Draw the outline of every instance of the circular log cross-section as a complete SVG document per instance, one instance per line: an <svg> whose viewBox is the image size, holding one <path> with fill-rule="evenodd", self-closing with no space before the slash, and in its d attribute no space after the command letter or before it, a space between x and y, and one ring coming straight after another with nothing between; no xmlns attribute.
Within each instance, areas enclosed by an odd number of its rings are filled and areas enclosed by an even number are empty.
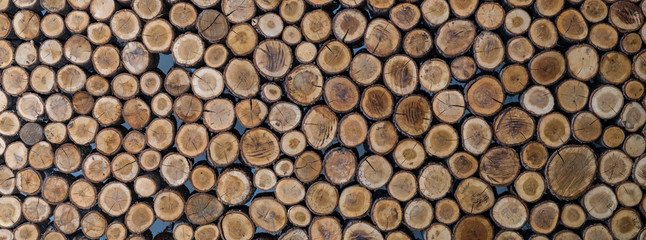
<svg viewBox="0 0 646 240"><path fill-rule="evenodd" d="M574 199L581 195L591 183L595 176L597 169L596 156L590 147L573 145L568 145L556 151L550 158L547 163L546 170L546 178L550 191L558 197L562 199Z"/></svg>

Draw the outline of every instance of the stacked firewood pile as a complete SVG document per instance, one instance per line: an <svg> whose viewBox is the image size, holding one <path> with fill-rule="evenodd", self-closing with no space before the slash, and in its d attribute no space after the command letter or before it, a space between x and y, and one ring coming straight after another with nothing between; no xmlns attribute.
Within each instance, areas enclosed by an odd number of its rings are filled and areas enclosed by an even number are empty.
<svg viewBox="0 0 646 240"><path fill-rule="evenodd" d="M592 239L645 239L646 183L646 99L645 3L638 0L519 0L494 1L464 0L163 0L0 0L0 239L294 239Z"/></svg>

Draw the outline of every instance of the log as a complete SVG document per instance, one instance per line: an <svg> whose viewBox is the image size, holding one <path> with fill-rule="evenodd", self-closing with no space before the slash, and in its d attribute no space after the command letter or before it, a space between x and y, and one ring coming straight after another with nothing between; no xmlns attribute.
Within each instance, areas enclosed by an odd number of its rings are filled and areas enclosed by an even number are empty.
<svg viewBox="0 0 646 240"><path fill-rule="evenodd" d="M71 234L75 232L80 225L81 217L79 213L77 208L72 205L68 203L64 203L57 206L54 211L53 215L54 219L54 224L62 233L67 234Z"/></svg>
<svg viewBox="0 0 646 240"><path fill-rule="evenodd" d="M642 83L637 80L633 79L630 80L625 82L622 89L624 93L625 97L626 97L631 100L637 100L644 95L644 91L646 90L646 86Z"/></svg>
<svg viewBox="0 0 646 240"><path fill-rule="evenodd" d="M14 193L16 185L15 179L15 175L11 169L5 165L4 166L0 166L0 193L7 195Z"/></svg>
<svg viewBox="0 0 646 240"><path fill-rule="evenodd" d="M640 27L640 24L644 22L644 17L642 13L643 12L639 12L639 7L635 4L630 2L624 1L619 1L614 3L609 7L608 18L611 24L616 27L618 31L623 32L628 32L636 30Z"/></svg>
<svg viewBox="0 0 646 240"><path fill-rule="evenodd" d="M447 124L439 124L432 127L428 132L424 139L424 145L426 152L430 155L442 158L448 157L455 152L458 146L459 139L458 132L451 126Z"/></svg>
<svg viewBox="0 0 646 240"><path fill-rule="evenodd" d="M333 212L336 207L338 202L338 198L339 194L337 189L332 185L324 181L320 181L312 184L310 186L307 190L305 199L307 207L311 212L317 215L327 215ZM316 225L318 219L315 219L310 226Z"/></svg>
<svg viewBox="0 0 646 240"><path fill-rule="evenodd" d="M169 186L174 187L180 186L184 184L188 179L190 175L191 168L191 164L189 160L181 154L175 153L168 153L162 160L160 164L160 175Z"/></svg>
<svg viewBox="0 0 646 240"><path fill-rule="evenodd" d="M98 193L95 187L92 183L84 179L80 179L75 181L70 185L69 194L69 200L77 207L81 209L88 209L95 205L97 201L97 195Z"/></svg>
<svg viewBox="0 0 646 240"><path fill-rule="evenodd" d="M43 41L39 48L39 61L44 64L49 65L55 65L60 63L63 57L63 45L57 40L51 39ZM13 57L10 55L8 59L10 60Z"/></svg>
<svg viewBox="0 0 646 240"><path fill-rule="evenodd" d="M633 207L638 205L643 197L643 193L638 184L631 182L625 182L618 185L615 189L616 195L619 203L624 206L629 207Z"/></svg>
<svg viewBox="0 0 646 240"><path fill-rule="evenodd" d="M249 207L250 217L257 227L268 232L277 232L284 228L287 223L287 211L284 205L272 198L268 197L260 197L262 198L257 198L252 201ZM273 216L270 218L267 216Z"/></svg>
<svg viewBox="0 0 646 240"><path fill-rule="evenodd" d="M589 38L592 45L599 49L604 50L611 50L615 46L616 46L619 40L619 36L617 32L611 25L603 23L598 24L594 25L590 28ZM588 1L591 2L596 2L594 1ZM603 6L605 7L605 3Z"/></svg>
<svg viewBox="0 0 646 240"><path fill-rule="evenodd" d="M582 195L583 193L591 183L594 177L594 173L597 171L596 156L589 147L581 145L568 145L554 152L547 163L546 170L546 180L551 192L561 199L572 199Z"/></svg>
<svg viewBox="0 0 646 240"><path fill-rule="evenodd" d="M606 183L611 185L615 185L624 181L627 180L630 175L630 168L632 165L632 160L626 154L619 150L610 150L603 153L599 156L599 177Z"/></svg>
<svg viewBox="0 0 646 240"><path fill-rule="evenodd" d="M462 145L464 149L468 152L473 154L478 155L482 154L489 146L493 135L491 128L485 120L481 118L477 117L472 117L463 122L461 129L462 134Z"/></svg>
<svg viewBox="0 0 646 240"><path fill-rule="evenodd" d="M431 204L427 201L421 198L417 198L407 203L404 209L404 213L403 222L408 226L413 229L424 229L428 227L431 223L433 219L433 208ZM396 232L389 235L390 236L396 233ZM402 235L406 235L402 233Z"/></svg>
<svg viewBox="0 0 646 240"><path fill-rule="evenodd" d="M238 102L235 108L236 116L240 122L244 127L251 128L257 127L260 124L266 119L269 111L265 103L257 99L253 98Z"/></svg>
<svg viewBox="0 0 646 240"><path fill-rule="evenodd" d="M588 216L594 219L598 219L602 220L610 217L618 206L618 202L616 196L611 188L605 185L598 185L588 190L582 199L582 206L586 211Z"/></svg>
<svg viewBox="0 0 646 240"><path fill-rule="evenodd" d="M122 146L125 151L131 154L136 154L142 151L146 145L145 144L145 135L139 131L133 130L126 134L122 142Z"/></svg>
<svg viewBox="0 0 646 240"><path fill-rule="evenodd" d="M346 43L352 43L357 41L361 39L365 32L368 22L366 18L360 11L355 9L349 8L350 9L345 9L335 14L332 24L332 30L336 38Z"/></svg>
<svg viewBox="0 0 646 240"><path fill-rule="evenodd" d="M279 7L279 13L285 22L290 23L297 23L303 16L305 12L306 4L305 6L305 1L301 0L285 0L287 1L282 1Z"/></svg>
<svg viewBox="0 0 646 240"><path fill-rule="evenodd" d="M557 204L552 201L545 201L535 206L531 211L529 222L532 230L538 233L544 234L548 234L552 232L555 228L558 222L559 213L559 209Z"/></svg>
<svg viewBox="0 0 646 240"><path fill-rule="evenodd" d="M591 45L584 44L572 46L566 53L566 57L568 61L568 70L571 75L577 79L583 81L588 80L596 75L598 71L599 67L599 56ZM581 21L585 21L582 18Z"/></svg>
<svg viewBox="0 0 646 240"><path fill-rule="evenodd" d="M159 180L155 177L151 175L150 176L146 175L145 175L137 177L134 181L133 189L139 196L146 197L150 197L154 195L159 189L159 184L160 186Z"/></svg>
<svg viewBox="0 0 646 240"><path fill-rule="evenodd" d="M551 113L544 116L539 120L537 130L538 131L537 135L538 139L542 142L548 147L553 148L557 148L567 143L570 138L571 134L571 129L567 118L563 114L554 112L556 113Z"/></svg>
<svg viewBox="0 0 646 240"><path fill-rule="evenodd" d="M160 152L155 150L151 148L147 148L140 153L138 157L140 167L145 171L151 171L156 170L161 162L162 156Z"/></svg>
<svg viewBox="0 0 646 240"><path fill-rule="evenodd" d="M474 156L468 153L464 152L456 152L449 158L447 162L448 168L451 174L455 177L459 179L464 179L469 177L476 173L478 169L478 165L477 160Z"/></svg>
<svg viewBox="0 0 646 240"><path fill-rule="evenodd" d="M453 233L455 239L471 239L483 236L485 239L489 239L493 238L494 233L492 224L490 222L487 218L477 215L473 216L469 216L465 217L458 222L455 227Z"/></svg>
<svg viewBox="0 0 646 240"><path fill-rule="evenodd" d="M1 41L0 42L0 47L2 54L0 60L0 65L4 68L8 67L13 61L14 57L14 50L9 41L5 40ZM4 15L0 15L1 16L6 16Z"/></svg>
<svg viewBox="0 0 646 240"><path fill-rule="evenodd" d="M208 41L214 43L219 41L224 38L229 29L229 25L228 22L223 14L216 10L207 10L200 12L196 20L196 27L201 37L202 37Z"/></svg>
<svg viewBox="0 0 646 240"><path fill-rule="evenodd" d="M332 40L325 43L322 46L317 57L317 64L324 73L331 74L337 74L342 72L346 70L350 64L352 59L352 55L350 49L346 45L339 41Z"/></svg>
<svg viewBox="0 0 646 240"><path fill-rule="evenodd" d="M505 49L501 38L497 34L488 31L484 31L479 34L475 39L473 45L473 50L476 63L481 68L485 70L494 70L501 64L505 57Z"/></svg>
<svg viewBox="0 0 646 240"><path fill-rule="evenodd" d="M419 190L422 196L430 200L435 200L439 199L443 197L448 193L452 179L452 178L447 168L442 165L430 164L422 169L422 171L418 177L419 186Z"/></svg>
<svg viewBox="0 0 646 240"><path fill-rule="evenodd" d="M262 168L257 170L254 176L253 182L255 187L259 189L264 191L268 191L272 189L276 186L278 178L277 177L275 173L270 169L266 168ZM287 196L285 197L289 197L291 196Z"/></svg>
<svg viewBox="0 0 646 240"><path fill-rule="evenodd" d="M20 10L13 15L12 26L15 34L21 39L27 41L31 40L39 36L40 32L40 16L36 13L32 11L28 10ZM33 5L37 1L32 1Z"/></svg>
<svg viewBox="0 0 646 240"><path fill-rule="evenodd" d="M602 224L595 224L585 228L583 235L583 239L590 239L594 237L594 238L607 239L611 239L613 238L610 232L606 226Z"/></svg>
<svg viewBox="0 0 646 240"><path fill-rule="evenodd" d="M145 24L141 33L142 37L142 42L151 53L163 52L167 52L169 50L171 45L174 38L174 33L171 24L167 21L163 19L155 19Z"/></svg>
<svg viewBox="0 0 646 240"><path fill-rule="evenodd" d="M114 217L123 215L128 210L129 206L132 202L132 194L130 189L123 183L117 181L113 181L105 185L101 190L98 195L98 205L104 213Z"/></svg>
<svg viewBox="0 0 646 240"><path fill-rule="evenodd" d="M491 210L492 220L499 226L506 229L519 229L528 221L529 217L529 210L522 200L512 196L505 196L498 198Z"/></svg>
<svg viewBox="0 0 646 240"><path fill-rule="evenodd" d="M118 239L125 239L127 234L127 229L123 223L118 221L113 221L115 222L110 223L107 228L106 231L106 236L111 238Z"/></svg>
<svg viewBox="0 0 646 240"><path fill-rule="evenodd" d="M446 225L439 223L433 223L426 232L425 235L427 239L448 239L452 237L452 233L450 229Z"/></svg>
<svg viewBox="0 0 646 240"><path fill-rule="evenodd" d="M398 130L402 132L407 136L416 137L420 136L428 130L431 124L432 119L431 104L423 97L419 95L411 95L403 98L396 104L393 121L397 127Z"/></svg>
<svg viewBox="0 0 646 240"><path fill-rule="evenodd" d="M258 36L254 28L249 24L245 23L241 23L231 27L229 31L235 34L228 34L226 40L226 44L233 54L237 56L244 56L250 54L256 47L258 43Z"/></svg>
<svg viewBox="0 0 646 240"><path fill-rule="evenodd" d="M88 13L84 11L74 10L70 12L69 12L65 18L65 24L68 30L73 33L79 33L85 31L88 26L90 22L90 17Z"/></svg>
<svg viewBox="0 0 646 240"><path fill-rule="evenodd" d="M511 184L518 174L520 169L520 163L517 152L514 149L505 147L495 147L488 150L480 159L479 172L481 178L493 186L503 186Z"/></svg>
<svg viewBox="0 0 646 240"><path fill-rule="evenodd" d="M108 224L106 218L102 214L97 211L93 211L84 215L84 216L81 220L81 229L84 235L89 238L97 238L103 236L105 232L106 228Z"/></svg>
<svg viewBox="0 0 646 240"><path fill-rule="evenodd" d="M505 17L504 26L506 31L512 34L519 35L527 32L530 27L530 24L532 24L532 17L526 11L521 8L516 8L507 12ZM531 1L527 1L521 0L522 1L531 4ZM514 5L514 3L511 4ZM531 39L531 34L530 37Z"/></svg>
<svg viewBox="0 0 646 240"><path fill-rule="evenodd" d="M169 222L174 221L180 218L184 211L184 207L185 201L183 197L179 192L169 189L164 189L155 194L153 208L156 218L163 221Z"/></svg>
<svg viewBox="0 0 646 240"><path fill-rule="evenodd" d="M112 88L114 95L118 98L123 100L127 100L132 98L139 93L139 86L137 77L133 75L126 73L122 73L113 78L112 84Z"/></svg>
<svg viewBox="0 0 646 240"><path fill-rule="evenodd" d="M390 196L391 196L397 200L404 202L409 201L417 192L417 182L414 175L407 171L401 171L394 174L391 179L387 187L388 192Z"/></svg>
<svg viewBox="0 0 646 240"><path fill-rule="evenodd" d="M586 214L581 206L577 204L567 204L561 208L560 213L561 213L560 218L563 224L564 225L569 228L578 228L583 225L586 220L585 218Z"/></svg>
<svg viewBox="0 0 646 240"><path fill-rule="evenodd" d="M218 181L216 189L217 195L221 202L228 205L238 205L242 204L246 202L250 199L254 189L253 185L248 175L243 171L235 168L231 168L224 172L218 177Z"/></svg>
<svg viewBox="0 0 646 240"><path fill-rule="evenodd" d="M256 17L252 19L252 24L257 30L260 34L268 38L275 38L281 35L283 31L284 27L283 22L281 18L278 14L272 13L267 13Z"/></svg>
<svg viewBox="0 0 646 240"><path fill-rule="evenodd" d="M556 99L561 109L567 112L572 113L578 112L583 109L588 101L589 94L589 87L585 84L579 81L573 79L569 79L562 82L557 86L556 91Z"/></svg>
<svg viewBox="0 0 646 240"><path fill-rule="evenodd" d="M208 100L220 96L225 88L224 83L223 75L219 71L212 68L204 67L195 71L191 77L191 88L196 96L202 99Z"/></svg>
<svg viewBox="0 0 646 240"><path fill-rule="evenodd" d="M278 158L280 154L280 149L277 137L272 132L265 128L255 128L245 132L240 141L240 149L241 155L246 163L251 166L260 167L266 166L275 162Z"/></svg>
<svg viewBox="0 0 646 240"><path fill-rule="evenodd" d="M194 235L194 232L193 227L186 223L182 223L175 225L175 226L173 230L173 237L174 239L178 239L185 240L192 239Z"/></svg>
<svg viewBox="0 0 646 240"><path fill-rule="evenodd" d="M375 224L377 228L383 231L388 231L392 230L396 228L400 225L403 216L401 206L397 200L388 198L381 198L374 201L371 212L371 218Z"/></svg>
<svg viewBox="0 0 646 240"><path fill-rule="evenodd" d="M38 63L37 61L37 57L38 53L36 48L32 41L28 42L25 42L19 45L18 46L15 51L15 62L22 67L27 68L32 68Z"/></svg>
<svg viewBox="0 0 646 240"><path fill-rule="evenodd" d="M390 55L398 49L401 43L401 35L394 24L391 22L382 18L378 18L371 21L368 25L364 34L364 42L367 50L374 55L381 57L385 57Z"/></svg>
<svg viewBox="0 0 646 240"><path fill-rule="evenodd" d="M36 123L26 123L21 129L19 133L19 135L22 141L26 144L31 146L36 144L42 140L43 138L43 130L42 126Z"/></svg>
<svg viewBox="0 0 646 240"><path fill-rule="evenodd" d="M197 191L201 192L205 192L209 191L215 187L217 180L216 176L216 172L211 168L205 165L201 165L194 167L191 171L189 178L191 184L195 189Z"/></svg>
<svg viewBox="0 0 646 240"><path fill-rule="evenodd" d="M355 147L360 145L364 143L367 137L368 133L368 127L367 122L363 116L358 113L350 113L345 116L340 120L338 130L339 141L343 145L347 147Z"/></svg>
<svg viewBox="0 0 646 240"><path fill-rule="evenodd" d="M21 201L17 197L10 195L6 196L0 197L0 204L7 212L0 220L0 226L8 228L15 226L22 216L21 207Z"/></svg>
<svg viewBox="0 0 646 240"><path fill-rule="evenodd" d="M65 124L58 122L60 123L51 123L47 124L43 130L47 141L51 143L57 144L61 144L63 141L67 139L67 129ZM0 114L1 117L3 115L1 114Z"/></svg>
<svg viewBox="0 0 646 240"><path fill-rule="evenodd" d="M195 231L195 239L202 240L218 238L220 234L219 229L215 224L205 224L207 225L202 225L198 227Z"/></svg>
<svg viewBox="0 0 646 240"><path fill-rule="evenodd" d="M373 124L368 131L368 144L371 151L378 154L387 154L391 152L395 147L399 139L398 138L397 131L395 126L392 122L382 120Z"/></svg>
<svg viewBox="0 0 646 240"><path fill-rule="evenodd" d="M225 45L221 44L212 44L205 50L204 55L204 61L207 66L214 68L219 68L225 64L229 54Z"/></svg>
<svg viewBox="0 0 646 240"><path fill-rule="evenodd" d="M521 109L512 107L499 114L494 121L493 129L495 138L503 144L512 146L522 144L533 137L535 126L534 120L532 119L528 113Z"/></svg>
<svg viewBox="0 0 646 240"><path fill-rule="evenodd" d="M243 239L248 240L252 239L255 230L255 226L249 216L242 212L238 211L230 211L222 217L219 223L220 230L222 229L221 233L224 239Z"/></svg>
<svg viewBox="0 0 646 240"><path fill-rule="evenodd" d="M375 226L367 222L361 221L357 221L359 222L354 222L350 224L344 229L343 236L344 238L359 237L365 237L371 239L375 238L380 239L378 238L383 238L382 235Z"/></svg>
<svg viewBox="0 0 646 240"><path fill-rule="evenodd" d="M308 226L312 219L312 218L311 214L307 208L302 205L296 205L291 207L290 207L287 212L289 221L293 224L300 227L304 227ZM306 236L306 232L301 230L303 235L304 233Z"/></svg>
<svg viewBox="0 0 646 240"><path fill-rule="evenodd" d="M202 101L195 96L191 94L184 94L175 99L173 106L173 111L174 115L178 117L182 122L192 123L196 121L201 117L203 110L203 106Z"/></svg>
<svg viewBox="0 0 646 240"><path fill-rule="evenodd" d="M646 143L646 142L643 136L638 134L630 134L626 139L623 146L623 149L625 153L634 158L639 156L644 153L646 147L642 144Z"/></svg>
<svg viewBox="0 0 646 240"><path fill-rule="evenodd" d="M458 203L461 209L467 213L474 214L478 214L483 212L489 209L494 205L494 201L493 192L490 186L485 182L475 177L471 177L461 181L457 188L455 196Z"/></svg>
<svg viewBox="0 0 646 240"><path fill-rule="evenodd" d="M475 13L475 19L479 26L483 28L488 30L492 30L498 28L503 24L505 16L505 10L500 4L493 2L488 2L479 5Z"/></svg>
<svg viewBox="0 0 646 240"><path fill-rule="evenodd" d="M15 178L16 183L15 184L16 189L20 192L27 195L35 195L39 193L42 185L43 184L43 180L40 174L32 169L27 168L19 171L16 173ZM30 216L34 218L29 219L31 222L39 222L44 220L40 218L46 218L49 214L45 216ZM23 208L27 208L25 206L26 202L27 204L26 200L23 204ZM32 219L40 219L39 221L31 221Z"/></svg>
<svg viewBox="0 0 646 240"><path fill-rule="evenodd" d="M197 35L193 33L185 33L175 38L175 39L171 47L171 51L174 61L178 64L185 67L194 66L202 61L205 49L204 43L201 38Z"/></svg>
<svg viewBox="0 0 646 240"><path fill-rule="evenodd" d="M397 145L393 151L393 157L397 164L402 168L408 170L413 170L419 168L424 162L425 156L425 152L422 143L410 138L399 141Z"/></svg>
<svg viewBox="0 0 646 240"><path fill-rule="evenodd" d="M576 114L572 120L572 130L574 138L578 139L579 141L586 142L594 141L600 137L602 132L601 125L599 122L600 119L596 117L593 113L585 111Z"/></svg>
<svg viewBox="0 0 646 240"><path fill-rule="evenodd" d="M393 168L388 162L385 158L379 155L373 155L366 157L359 163L356 176L357 180L360 184L368 189L372 190L380 188L386 185L389 181L393 173Z"/></svg>
<svg viewBox="0 0 646 240"><path fill-rule="evenodd" d="M218 201L216 197L210 194L206 193L202 193L193 195L186 201L186 205L185 210L186 216L191 223L198 225L209 223L214 221L222 214L224 210L224 206Z"/></svg>
<svg viewBox="0 0 646 240"><path fill-rule="evenodd" d="M28 80L28 74L23 68L16 66L11 66L3 70L2 75L2 86L5 93L11 96L17 96L25 92L27 89L29 81ZM63 70L59 70L59 74L60 72Z"/></svg>
<svg viewBox="0 0 646 240"><path fill-rule="evenodd" d="M10 168L14 170L18 170L24 168L28 162L27 158L28 156L28 148L24 143L20 141L16 141L7 145L5 151L5 164Z"/></svg>
<svg viewBox="0 0 646 240"><path fill-rule="evenodd" d="M82 160L82 154L81 150L75 144L67 143L62 145L57 148L54 154L54 164L61 172L66 173L71 173L76 171L81 166Z"/></svg>
<svg viewBox="0 0 646 240"><path fill-rule="evenodd" d="M318 50L316 45L310 42L304 41L297 45L295 51L295 56L299 62L305 64L310 63L314 61Z"/></svg>
<svg viewBox="0 0 646 240"><path fill-rule="evenodd" d="M618 239L628 239L636 237L640 232L643 226L642 220L640 219L640 215L636 210L624 208L617 211L610 220L610 230L613 236Z"/></svg>
<svg viewBox="0 0 646 240"><path fill-rule="evenodd" d="M120 181L125 183L133 181L138 174L140 169L137 161L136 157L131 154L127 153L120 153L113 158L111 164L111 168L113 177Z"/></svg>
<svg viewBox="0 0 646 240"><path fill-rule="evenodd" d="M2 123L2 127L0 127L0 134L4 135L5 136L15 136L19 132L21 124L19 119L17 115L14 113L10 111L3 111L0 115L0 123Z"/></svg>
<svg viewBox="0 0 646 240"><path fill-rule="evenodd" d="M438 50L443 56L452 57L460 55L467 51L471 46L476 36L476 27L471 21L465 20L451 20L441 26L435 40L436 46Z"/></svg>
<svg viewBox="0 0 646 240"><path fill-rule="evenodd" d="M171 23L176 27L180 29L188 29L193 27L198 17L198 13L194 6L190 3L185 2L182 2L175 4L170 8L169 15L169 19Z"/></svg>
<svg viewBox="0 0 646 240"><path fill-rule="evenodd" d="M620 43L620 49L624 52L628 54L634 54L640 51L641 49L641 43L643 42L639 34L633 33L628 33L623 36Z"/></svg>
<svg viewBox="0 0 646 240"><path fill-rule="evenodd" d="M217 134L209 143L207 150L207 155L209 160L213 165L218 166L227 166L231 164L238 158L239 150L239 145L238 138L233 134L229 132L222 132L224 133Z"/></svg>
<svg viewBox="0 0 646 240"><path fill-rule="evenodd" d="M278 177L284 177L282 178L288 177L292 175L294 171L294 166L292 161L288 159L284 158L277 161L274 165L274 169L273 169L275 173Z"/></svg>

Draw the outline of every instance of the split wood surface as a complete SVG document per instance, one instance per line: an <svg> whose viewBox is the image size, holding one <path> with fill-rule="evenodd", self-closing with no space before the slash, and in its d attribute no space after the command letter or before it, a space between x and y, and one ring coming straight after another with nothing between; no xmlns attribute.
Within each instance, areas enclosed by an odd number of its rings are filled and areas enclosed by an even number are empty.
<svg viewBox="0 0 646 240"><path fill-rule="evenodd" d="M0 239L229 239L337 239L405 240L410 239L646 239L646 97L646 1L631 0L190 0L0 0Z"/></svg>

